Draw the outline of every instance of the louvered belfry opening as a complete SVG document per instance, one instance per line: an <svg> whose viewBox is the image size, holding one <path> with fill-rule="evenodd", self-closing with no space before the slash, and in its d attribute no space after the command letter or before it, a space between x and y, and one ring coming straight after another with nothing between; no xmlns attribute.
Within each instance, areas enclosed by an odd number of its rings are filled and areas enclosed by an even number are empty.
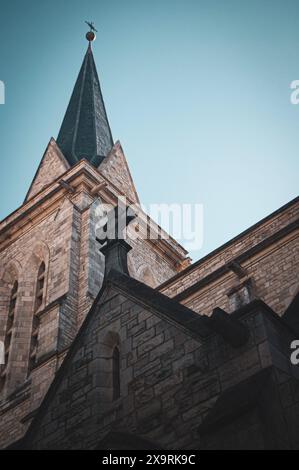
<svg viewBox="0 0 299 470"><path fill-rule="evenodd" d="M45 283L45 272L46 268L44 262L42 262L39 267L37 278L36 287L35 303L32 321L32 328L30 348L29 363L29 372L32 370L36 362L38 342L38 338L39 328L40 323L39 312L43 304L44 297Z"/></svg>
<svg viewBox="0 0 299 470"><path fill-rule="evenodd" d="M4 342L4 363L1 367L0 371L0 392L3 388L7 377L7 370L9 358L11 350L13 327L15 319L16 304L17 300L18 292L18 282L19 281L15 280L11 292L9 304L5 335Z"/></svg>

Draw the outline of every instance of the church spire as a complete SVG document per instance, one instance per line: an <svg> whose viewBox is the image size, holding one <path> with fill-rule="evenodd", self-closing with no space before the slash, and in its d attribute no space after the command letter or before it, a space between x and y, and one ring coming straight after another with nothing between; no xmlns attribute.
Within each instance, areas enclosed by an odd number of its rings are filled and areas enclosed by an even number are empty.
<svg viewBox="0 0 299 470"><path fill-rule="evenodd" d="M92 23L88 23L90 27L90 31L85 35L89 43L78 77L56 142L71 166L84 157L97 167L110 151L113 146L113 141L100 86L99 80L92 52L91 43L95 38L94 28Z"/></svg>

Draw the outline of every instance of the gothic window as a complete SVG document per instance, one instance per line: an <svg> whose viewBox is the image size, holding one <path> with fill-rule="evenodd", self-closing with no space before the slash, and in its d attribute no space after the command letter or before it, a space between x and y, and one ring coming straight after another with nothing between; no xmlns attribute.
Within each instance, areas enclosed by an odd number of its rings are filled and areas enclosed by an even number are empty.
<svg viewBox="0 0 299 470"><path fill-rule="evenodd" d="M18 287L18 281L15 281L12 288L10 298L8 312L8 316L7 320L5 336L4 341L4 363L1 367L0 378L0 391L3 387L6 379L7 372L7 368L11 347L11 343L13 327L15 316L16 303L17 299Z"/></svg>
<svg viewBox="0 0 299 470"><path fill-rule="evenodd" d="M112 376L113 396L113 400L117 400L120 396L120 354L119 349L116 345L113 350L112 363Z"/></svg>
<svg viewBox="0 0 299 470"><path fill-rule="evenodd" d="M43 261L40 265L38 272L36 286L35 302L32 323L32 328L30 349L29 366L29 371L31 371L34 366L36 362L37 351L38 343L38 336L40 320L38 314L41 307L43 303L44 298L45 280L45 264Z"/></svg>
<svg viewBox="0 0 299 470"><path fill-rule="evenodd" d="M103 331L99 336L98 340L101 346L98 366L100 381L99 387L102 402L110 403L113 402L117 402L121 395L121 356L120 339L118 333L114 331Z"/></svg>
<svg viewBox="0 0 299 470"><path fill-rule="evenodd" d="M40 265L38 273L37 284L36 289L35 308L35 312L37 312L42 305L44 294L45 274L45 264L43 261Z"/></svg>

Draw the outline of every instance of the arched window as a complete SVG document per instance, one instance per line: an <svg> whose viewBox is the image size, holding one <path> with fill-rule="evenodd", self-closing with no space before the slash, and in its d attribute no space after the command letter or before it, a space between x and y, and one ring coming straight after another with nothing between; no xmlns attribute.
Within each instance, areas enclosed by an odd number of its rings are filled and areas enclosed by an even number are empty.
<svg viewBox="0 0 299 470"><path fill-rule="evenodd" d="M39 267L37 278L36 287L35 301L34 308L32 323L32 328L30 349L29 364L29 373L34 366L36 362L37 351L38 341L38 336L40 320L38 314L40 309L43 304L44 297L45 283L45 264L46 263L42 262Z"/></svg>
<svg viewBox="0 0 299 470"><path fill-rule="evenodd" d="M113 400L117 400L120 396L120 354L118 346L115 346L113 350L112 361L112 376L113 396Z"/></svg>
<svg viewBox="0 0 299 470"><path fill-rule="evenodd" d="M12 288L10 298L8 312L8 316L6 325L6 329L4 341L4 363L1 368L0 381L0 391L3 387L6 379L7 372L7 368L11 347L11 343L13 327L15 316L16 303L17 299L18 287L18 281L15 281Z"/></svg>
<svg viewBox="0 0 299 470"><path fill-rule="evenodd" d="M37 284L36 289L35 308L35 312L38 311L41 306L42 306L44 294L45 276L45 264L43 261L40 265L38 272Z"/></svg>

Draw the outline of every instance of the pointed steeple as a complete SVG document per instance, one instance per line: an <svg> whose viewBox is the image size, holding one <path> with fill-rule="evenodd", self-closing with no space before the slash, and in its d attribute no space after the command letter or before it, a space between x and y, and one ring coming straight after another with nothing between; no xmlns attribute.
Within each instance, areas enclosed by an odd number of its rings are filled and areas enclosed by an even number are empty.
<svg viewBox="0 0 299 470"><path fill-rule="evenodd" d="M68 162L73 165L82 158L89 160L94 166L98 167L101 162L107 155L113 147L113 141L100 86L100 84L92 52L91 41L95 38L94 34L92 39L88 32L86 36L89 41L88 48L83 61L62 125L57 140L58 145Z"/></svg>

